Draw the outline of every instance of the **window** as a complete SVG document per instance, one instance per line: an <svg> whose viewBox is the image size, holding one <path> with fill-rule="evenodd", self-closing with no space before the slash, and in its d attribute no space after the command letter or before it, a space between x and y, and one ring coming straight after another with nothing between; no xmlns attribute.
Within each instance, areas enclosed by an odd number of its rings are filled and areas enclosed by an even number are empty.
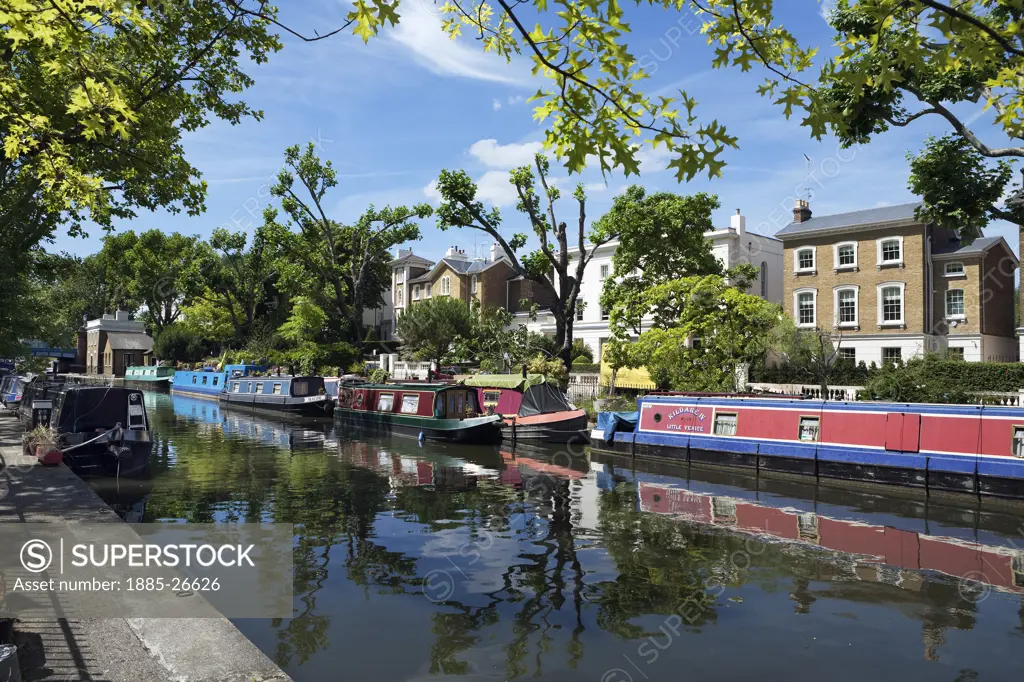
<svg viewBox="0 0 1024 682"><path fill-rule="evenodd" d="M878 325L902 325L904 321L904 283L889 282L878 285Z"/></svg>
<svg viewBox="0 0 1024 682"><path fill-rule="evenodd" d="M205 374L202 378L202 385L206 385L207 383L208 378Z"/></svg>
<svg viewBox="0 0 1024 682"><path fill-rule="evenodd" d="M835 293L836 325L842 327L855 327L858 323L858 295L859 291L857 287L836 288Z"/></svg>
<svg viewBox="0 0 1024 682"><path fill-rule="evenodd" d="M817 442L819 438L820 417L805 416L800 418L799 427L799 440L813 442Z"/></svg>
<svg viewBox="0 0 1024 682"><path fill-rule="evenodd" d="M714 434L732 436L737 434L737 415L733 413L732 414L724 413L716 413L714 420Z"/></svg>
<svg viewBox="0 0 1024 682"><path fill-rule="evenodd" d="M275 383L273 384L272 393L274 395L280 395L282 392L282 383Z"/></svg>
<svg viewBox="0 0 1024 682"><path fill-rule="evenodd" d="M194 374L192 377L192 382L193 384L197 384L197 378Z"/></svg>
<svg viewBox="0 0 1024 682"><path fill-rule="evenodd" d="M500 391L484 391L483 394L484 406L497 406L500 396Z"/></svg>
<svg viewBox="0 0 1024 682"><path fill-rule="evenodd" d="M412 300L416 301L420 299L420 285L413 285L412 294Z"/></svg>
<svg viewBox="0 0 1024 682"><path fill-rule="evenodd" d="M238 382L232 382L232 392L237 393L239 392L240 388L240 383Z"/></svg>
<svg viewBox="0 0 1024 682"><path fill-rule="evenodd" d="M799 290L794 293L794 315L798 326L807 327L814 327L816 323L816 290Z"/></svg>
<svg viewBox="0 0 1024 682"><path fill-rule="evenodd" d="M457 394L457 413L460 417L465 414L465 392L459 391Z"/></svg>
<svg viewBox="0 0 1024 682"><path fill-rule="evenodd" d="M214 376L212 379L212 385L214 386L218 385L219 378L218 376Z"/></svg>
<svg viewBox="0 0 1024 682"><path fill-rule="evenodd" d="M446 275L440 279L440 288L439 295L450 295L451 291L451 287L450 276Z"/></svg>
<svg viewBox="0 0 1024 682"><path fill-rule="evenodd" d="M946 317L950 319L963 319L965 316L964 289L951 289L946 291Z"/></svg>
<svg viewBox="0 0 1024 682"><path fill-rule="evenodd" d="M903 261L902 253L903 237L891 237L877 240L877 262L879 267L886 265L902 265Z"/></svg>
<svg viewBox="0 0 1024 682"><path fill-rule="evenodd" d="M467 413L475 414L479 412L477 401L477 395L476 391L469 391L466 395L466 405Z"/></svg>
<svg viewBox="0 0 1024 682"><path fill-rule="evenodd" d="M837 244L834 248L835 270L848 269L855 269L857 266L857 244L853 242Z"/></svg>
<svg viewBox="0 0 1024 682"><path fill-rule="evenodd" d="M949 347L947 350L947 359L954 360L964 360L964 347Z"/></svg>
<svg viewBox="0 0 1024 682"><path fill-rule="evenodd" d="M393 410L394 400L394 393L381 393L378 400L377 410L381 412L390 412Z"/></svg>
<svg viewBox="0 0 1024 682"><path fill-rule="evenodd" d="M609 264L602 264L600 267L600 280L604 280L608 277L609 273Z"/></svg>
<svg viewBox="0 0 1024 682"><path fill-rule="evenodd" d="M418 411L418 407L420 396L417 392L413 394L403 394L401 408L401 413L412 414L416 414Z"/></svg>
<svg viewBox="0 0 1024 682"><path fill-rule="evenodd" d="M691 339L690 345L693 350L699 350L702 345L702 341L700 337L696 337Z"/></svg>
<svg viewBox="0 0 1024 682"><path fill-rule="evenodd" d="M583 321L584 317L584 309L585 307L583 299L577 299L575 311L575 317L576 321Z"/></svg>
<svg viewBox="0 0 1024 682"><path fill-rule="evenodd" d="M796 272L809 272L815 270L815 248L813 247L798 249L795 253L795 263L794 268Z"/></svg>
<svg viewBox="0 0 1024 682"><path fill-rule="evenodd" d="M291 391L291 395L297 397L312 395L312 389L308 380L297 380L292 382Z"/></svg>
<svg viewBox="0 0 1024 682"><path fill-rule="evenodd" d="M1024 458L1024 427L1018 426L1013 427L1013 439L1012 448L1013 456L1017 458Z"/></svg>
<svg viewBox="0 0 1024 682"><path fill-rule="evenodd" d="M602 307L600 311L601 313L601 319L602 321L606 321L610 319L610 312Z"/></svg>
<svg viewBox="0 0 1024 682"><path fill-rule="evenodd" d="M262 394L263 392L264 383L260 382L257 382L255 388L255 393Z"/></svg>
<svg viewBox="0 0 1024 682"><path fill-rule="evenodd" d="M883 362L896 362L901 361L902 357L901 347L882 347L882 358Z"/></svg>
<svg viewBox="0 0 1024 682"><path fill-rule="evenodd" d="M855 348L839 348L837 357L841 360L848 361L852 363L856 363L856 352Z"/></svg>
<svg viewBox="0 0 1024 682"><path fill-rule="evenodd" d="M134 354L130 353L125 353L123 361L124 366L130 366L135 364L134 359Z"/></svg>
<svg viewBox="0 0 1024 682"><path fill-rule="evenodd" d="M951 262L945 264L944 272L946 277L957 277L965 275L964 264L961 262Z"/></svg>
<svg viewBox="0 0 1024 682"><path fill-rule="evenodd" d="M402 284L405 280L405 272L403 268L396 270L395 280L397 284Z"/></svg>
<svg viewBox="0 0 1024 682"><path fill-rule="evenodd" d="M431 297L432 289L432 285L431 283L427 283L425 287L426 291L425 292L425 298L429 298Z"/></svg>
<svg viewBox="0 0 1024 682"><path fill-rule="evenodd" d="M766 261L762 261L760 265L759 279L760 281L760 294L762 298L767 298L767 265Z"/></svg>
<svg viewBox="0 0 1024 682"><path fill-rule="evenodd" d="M478 275L472 275L471 280L471 293L476 295L478 286Z"/></svg>
<svg viewBox="0 0 1024 682"><path fill-rule="evenodd" d="M398 307L404 305L404 292L402 288L397 288L395 294L395 303Z"/></svg>

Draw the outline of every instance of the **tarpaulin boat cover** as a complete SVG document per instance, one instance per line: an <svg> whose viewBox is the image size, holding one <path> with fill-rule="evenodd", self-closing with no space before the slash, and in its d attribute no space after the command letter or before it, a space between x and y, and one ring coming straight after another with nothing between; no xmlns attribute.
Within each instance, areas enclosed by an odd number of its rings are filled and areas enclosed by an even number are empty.
<svg viewBox="0 0 1024 682"><path fill-rule="evenodd" d="M600 412L597 416L597 430L603 431L605 441L613 441L613 434L617 432L634 432L638 420L639 412L634 410L633 412Z"/></svg>
<svg viewBox="0 0 1024 682"><path fill-rule="evenodd" d="M527 417L539 414L545 414L572 410L564 395L555 387L548 383L541 383L530 387L525 390L518 413L519 417Z"/></svg>
<svg viewBox="0 0 1024 682"><path fill-rule="evenodd" d="M547 378L542 374L528 374L525 380L521 374L480 374L469 376L463 379L462 383L467 386L482 388L515 389L526 390L533 386L545 383Z"/></svg>

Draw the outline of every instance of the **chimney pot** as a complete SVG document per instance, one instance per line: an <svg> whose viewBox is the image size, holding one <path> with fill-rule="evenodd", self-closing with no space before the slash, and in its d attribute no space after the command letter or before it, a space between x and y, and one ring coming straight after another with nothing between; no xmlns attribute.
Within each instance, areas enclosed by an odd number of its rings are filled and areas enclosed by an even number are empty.
<svg viewBox="0 0 1024 682"><path fill-rule="evenodd" d="M801 199L797 199L793 212L794 217L793 219L794 223L800 223L805 222L812 217L812 213L809 207L809 203L805 200Z"/></svg>

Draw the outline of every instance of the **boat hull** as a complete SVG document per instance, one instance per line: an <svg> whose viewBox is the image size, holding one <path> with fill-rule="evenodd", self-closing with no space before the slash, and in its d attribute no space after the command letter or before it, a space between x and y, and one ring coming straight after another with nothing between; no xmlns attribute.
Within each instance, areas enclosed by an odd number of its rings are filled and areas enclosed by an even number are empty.
<svg viewBox="0 0 1024 682"><path fill-rule="evenodd" d="M460 419L437 419L336 408L333 415L337 422L348 428L356 429L365 434L377 436L392 435L447 442L478 444L496 444L502 441L502 430L500 417L479 417Z"/></svg>
<svg viewBox="0 0 1024 682"><path fill-rule="evenodd" d="M503 435L506 440L518 442L563 444L588 442L588 419L584 410L562 413L550 413L524 418L506 419L502 428Z"/></svg>
<svg viewBox="0 0 1024 682"><path fill-rule="evenodd" d="M308 417L331 417L333 410L333 402L328 396L293 397L285 396L254 396L254 394L238 394L224 393L219 397L222 403L237 409L252 409Z"/></svg>
<svg viewBox="0 0 1024 682"><path fill-rule="evenodd" d="M76 448L65 453L62 462L76 474L82 477L112 477L133 478L144 477L149 473L150 459L153 446L149 433L144 431L137 431L124 433L124 440L113 442L103 439ZM86 433L62 434L62 438L69 448L96 436Z"/></svg>

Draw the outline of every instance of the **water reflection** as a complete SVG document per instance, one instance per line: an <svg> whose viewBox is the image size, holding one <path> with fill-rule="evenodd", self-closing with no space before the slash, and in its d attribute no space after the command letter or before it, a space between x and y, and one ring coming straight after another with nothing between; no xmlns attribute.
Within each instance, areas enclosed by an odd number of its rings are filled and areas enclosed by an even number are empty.
<svg viewBox="0 0 1024 682"><path fill-rule="evenodd" d="M158 448L145 520L274 521L296 523L295 617L285 621L239 621L238 626L297 680L334 679L340 675L381 680L425 679L443 675L467 679L531 677L622 682L678 678L680 671L720 680L750 675L796 679L921 675L968 679L1006 678L1015 667L1024 626L1022 555L1014 549L1020 520L1017 507L980 508L953 501L736 478L734 474L633 464L629 459L574 457L556 451L421 445L409 439L367 442L342 439L329 422L293 422L226 410L213 402L158 394L151 399Z"/></svg>

